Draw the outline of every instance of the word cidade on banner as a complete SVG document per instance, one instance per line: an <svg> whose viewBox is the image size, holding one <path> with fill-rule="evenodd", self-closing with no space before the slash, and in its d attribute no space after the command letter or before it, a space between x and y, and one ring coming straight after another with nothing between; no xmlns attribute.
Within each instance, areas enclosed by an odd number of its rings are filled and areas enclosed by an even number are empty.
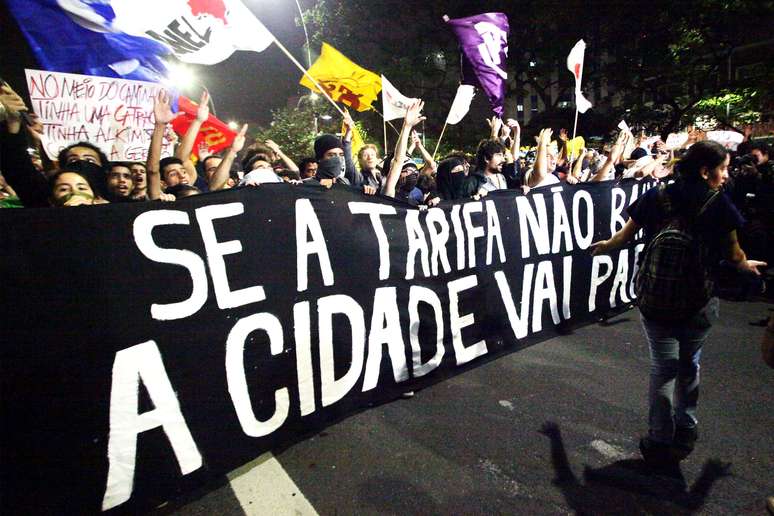
<svg viewBox="0 0 774 516"><path fill-rule="evenodd" d="M170 205L147 203L64 210L4 210L0 215L0 240L9 243L0 268L4 281L4 344L0 361L2 383L4 508L18 510L69 508L76 512L150 507L238 467L266 451L298 441L343 418L409 390L424 387L596 319L603 313L623 309L633 300L637 258L644 245L638 242L609 256L590 256L590 243L608 237L625 223L625 208L653 183L632 181L540 188L523 195L519 192L495 192L482 200L446 204L423 212L386 198L363 196L341 187L329 189L279 184L198 196ZM50 249L57 249L53 267Z"/></svg>
<svg viewBox="0 0 774 516"><path fill-rule="evenodd" d="M113 78L53 72L26 69L26 76L32 111L39 116L43 125L43 142L45 151L51 159L55 159L60 150L72 143L87 141L96 145L113 161L146 161L154 124L153 109L154 99L162 84ZM170 138L164 138L161 155L166 156L172 151ZM167 129L169 137L171 130Z"/></svg>

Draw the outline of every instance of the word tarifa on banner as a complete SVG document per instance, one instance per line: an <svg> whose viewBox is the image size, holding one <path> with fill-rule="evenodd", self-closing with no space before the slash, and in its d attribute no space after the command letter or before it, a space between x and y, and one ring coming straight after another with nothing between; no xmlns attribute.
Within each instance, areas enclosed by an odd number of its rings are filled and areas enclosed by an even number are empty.
<svg viewBox="0 0 774 516"><path fill-rule="evenodd" d="M542 330L544 312L555 325L572 318L573 251L586 251L594 238L595 220L591 194L579 188L566 204L559 187L514 198L506 214L493 200L471 201L447 209L407 210L401 221L395 206L376 202L347 202L350 214L367 218L378 250L378 264L372 270L384 284L363 295L373 301L368 314L354 297L335 292L336 276L322 226L311 201L302 198L295 201L296 299L291 313L272 313L270 303L239 319L225 337L224 365L229 397L243 434L257 439L279 431L290 416L303 418L343 400L359 383L364 394L380 385L381 363L386 358L395 384L427 376L440 367L460 367L490 353L486 341L464 342L463 330L478 324L474 313L464 310L460 299L481 286L482 274L491 275L512 335L517 341ZM186 421L156 342L149 340L116 352L113 362L110 401L107 480L101 509L108 510L129 501L132 494L139 434L162 428L183 476L200 469L205 462ZM184 267L192 285L190 297L170 303L153 303L149 308L151 317L158 321L180 320L196 315L210 298L210 281L218 308L226 310L270 301L262 284L231 290L225 257L243 252L241 240L220 241L216 224L247 216L242 201L197 207L193 216L182 210L160 209L142 213L132 221L136 248L150 261ZM258 419L248 384L244 354L251 335L258 332L267 336L272 358L287 352L286 334L292 335L295 354L295 378L273 391L273 414ZM588 299L576 305L595 312L599 287L611 281L609 306L633 301L635 268L629 271L643 247L642 243L615 256L596 256L592 259ZM154 229L165 226L183 226L204 244L204 257L190 250L161 247L153 236ZM628 200L623 189L611 188L610 229L612 234L624 224L623 207L641 192L635 185ZM351 359L344 373L335 367L334 344L351 349ZM407 241L398 246L387 237L386 225L397 223L404 225ZM521 227L518 245L506 247L503 236L503 223ZM415 283L417 279L454 275L438 291ZM318 280L335 293L309 298L310 282ZM143 384L155 408L140 414L139 385ZM503 271L507 261L515 261L522 278L516 283ZM333 317L346 319L350 330L343 335L334 335ZM421 326L434 328L432 342L419 343ZM563 254L558 269L549 257ZM401 323L401 308L408 313L408 325ZM548 216L546 198L553 203L553 217ZM435 353L422 355L422 344ZM297 404L291 407L291 389ZM396 256L395 246L406 251ZM400 307L399 300L407 300L407 307ZM450 339L451 350L443 344Z"/></svg>

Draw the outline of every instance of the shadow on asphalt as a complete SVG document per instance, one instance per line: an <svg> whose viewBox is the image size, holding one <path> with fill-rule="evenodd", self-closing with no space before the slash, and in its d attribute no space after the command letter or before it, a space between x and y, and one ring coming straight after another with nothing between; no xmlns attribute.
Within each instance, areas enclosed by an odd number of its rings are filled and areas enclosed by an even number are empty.
<svg viewBox="0 0 774 516"><path fill-rule="evenodd" d="M552 422L546 422L539 431L550 439L552 463L556 474L553 483L561 490L567 504L578 514L650 514L657 515L694 514L701 510L715 482L720 478L730 475L730 464L712 458L706 462L698 479L689 488L677 462L656 469L641 459L631 459L621 460L597 469L584 467L583 484L571 469L559 426Z"/></svg>

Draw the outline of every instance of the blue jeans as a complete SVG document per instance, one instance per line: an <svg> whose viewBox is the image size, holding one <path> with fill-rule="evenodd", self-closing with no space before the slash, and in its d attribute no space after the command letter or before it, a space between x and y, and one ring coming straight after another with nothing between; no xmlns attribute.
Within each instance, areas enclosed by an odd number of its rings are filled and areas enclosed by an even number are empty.
<svg viewBox="0 0 774 516"><path fill-rule="evenodd" d="M645 334L649 344L651 361L649 396L649 436L651 440L666 444L672 444L675 427L695 428L697 424L696 412L699 393L699 363L703 344L709 333L711 325L706 308L691 319L680 323L667 323L641 318Z"/></svg>

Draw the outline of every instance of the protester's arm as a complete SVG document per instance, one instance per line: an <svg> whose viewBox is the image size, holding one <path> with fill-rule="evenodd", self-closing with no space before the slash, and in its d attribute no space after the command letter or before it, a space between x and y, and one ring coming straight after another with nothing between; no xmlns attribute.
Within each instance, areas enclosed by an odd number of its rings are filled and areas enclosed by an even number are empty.
<svg viewBox="0 0 774 516"><path fill-rule="evenodd" d="M187 130L174 155L183 162L185 171L189 177L189 184L192 185L196 182L197 176L196 168L191 161L191 157L195 141L203 123L209 118L209 93L205 90L201 95L197 111L197 117L191 124Z"/></svg>
<svg viewBox="0 0 774 516"><path fill-rule="evenodd" d="M741 248L739 244L736 229L727 234L724 240L724 247L727 259L735 265L740 271L745 272L752 273L756 275L761 275L757 268L767 266L766 262L754 260L748 260L745 253Z"/></svg>
<svg viewBox="0 0 774 516"><path fill-rule="evenodd" d="M342 149L344 153L345 165L345 178L355 177L357 173L352 154L352 133L354 125L354 122L347 109L345 111L343 122L345 129L342 138ZM350 182L350 186L355 186L351 181ZM361 175L361 185L363 180Z"/></svg>
<svg viewBox="0 0 774 516"><path fill-rule="evenodd" d="M291 158L284 154L280 147L272 140L266 140L265 145L275 153L281 160L287 169L297 173L300 171L297 165Z"/></svg>
<svg viewBox="0 0 774 516"><path fill-rule="evenodd" d="M437 169L437 164L431 155L423 145L421 140L415 131L412 131L412 140L415 147L419 149L425 164L422 169L429 169L434 173ZM409 151L409 155L411 154Z"/></svg>
<svg viewBox="0 0 774 516"><path fill-rule="evenodd" d="M507 125L511 130L511 144L510 151L512 159L515 163L519 158L520 140L520 126L517 120L513 119L507 119Z"/></svg>
<svg viewBox="0 0 774 516"><path fill-rule="evenodd" d="M171 99L168 93L162 89L158 93L154 99L154 126L146 164L147 176L147 185L148 198L151 200L156 200L161 198L160 159L163 138L167 124L173 120L177 115L172 113L170 104Z"/></svg>
<svg viewBox="0 0 774 516"><path fill-rule="evenodd" d="M3 85L0 89L0 102L7 112L6 129L4 133L0 135L0 168L3 172L7 183L11 186L25 207L41 207L50 206L48 183L44 176L35 169L27 151L27 141L21 129L22 121L19 112L27 110L26 106L20 96L13 91L9 85Z"/></svg>
<svg viewBox="0 0 774 516"><path fill-rule="evenodd" d="M581 178L582 174L582 169L585 153L585 151L581 151L579 157L575 159L571 173L566 177L566 182L570 184L575 184L579 182Z"/></svg>
<svg viewBox="0 0 774 516"><path fill-rule="evenodd" d="M527 175L526 180L527 185L531 188L534 187L542 181L547 175L547 159L548 145L550 144L552 133L552 129L546 128L540 131L538 139L536 160L532 172Z"/></svg>
<svg viewBox="0 0 774 516"><path fill-rule="evenodd" d="M626 132L622 131L619 135L617 140L604 164L589 180L591 182L598 182L604 180L608 174L620 157L626 144L629 135Z"/></svg>
<svg viewBox="0 0 774 516"><path fill-rule="evenodd" d="M610 239L593 243L590 246L592 255L606 254L612 251L619 249L632 239L632 238L641 227L630 217L623 228L614 234Z"/></svg>
<svg viewBox="0 0 774 516"><path fill-rule="evenodd" d="M490 135L489 140L498 140L500 132L502 125L502 120L496 116L494 116L490 119L487 119L487 122L490 127Z"/></svg>
<svg viewBox="0 0 774 516"><path fill-rule="evenodd" d="M393 158L391 167L386 179L383 191L384 196L395 197L395 190L402 168L403 158L406 154L410 132L414 127L426 118L421 114L424 104L421 100L415 100L409 107L404 118L404 122L398 140Z"/></svg>
<svg viewBox="0 0 774 516"><path fill-rule="evenodd" d="M245 142L245 136L248 126L247 124L244 124L234 139L231 146L224 157L209 181L208 187L210 191L214 191L222 189L226 184L230 176L230 171L236 156L243 149Z"/></svg>

